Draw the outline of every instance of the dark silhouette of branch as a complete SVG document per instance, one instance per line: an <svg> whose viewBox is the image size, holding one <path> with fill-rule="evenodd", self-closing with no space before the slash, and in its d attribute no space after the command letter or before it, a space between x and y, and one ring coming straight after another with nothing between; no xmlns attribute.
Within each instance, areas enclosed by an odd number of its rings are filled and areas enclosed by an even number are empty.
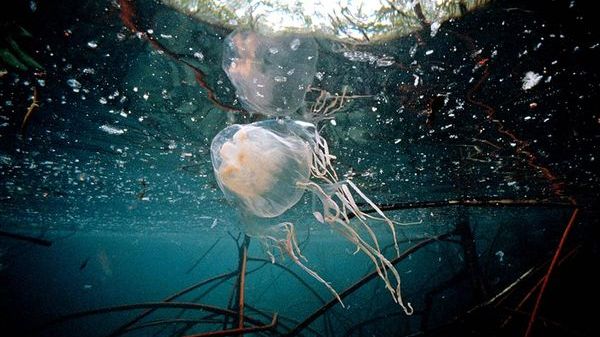
<svg viewBox="0 0 600 337"><path fill-rule="evenodd" d="M25 235L14 233L3 231L0 230L0 237L4 237L21 241L23 241L34 244L42 246L50 247L52 245L51 241L45 239L37 238Z"/></svg>

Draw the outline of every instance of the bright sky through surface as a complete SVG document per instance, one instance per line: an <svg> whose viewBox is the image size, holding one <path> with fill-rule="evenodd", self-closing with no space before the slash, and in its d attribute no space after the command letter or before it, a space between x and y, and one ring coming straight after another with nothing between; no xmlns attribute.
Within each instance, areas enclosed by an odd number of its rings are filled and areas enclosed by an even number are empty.
<svg viewBox="0 0 600 337"><path fill-rule="evenodd" d="M485 4L487 0L475 0L467 1L445 0L414 1L410 0L383 1L365 0L311 0L295 1L275 0L271 1L209 0L163 0L163 2L187 14L209 23L232 28L251 25L260 29L264 32L293 31L318 34L330 38L350 42L362 43L406 34L434 23L438 24L450 18L462 15L464 10L470 10Z"/></svg>

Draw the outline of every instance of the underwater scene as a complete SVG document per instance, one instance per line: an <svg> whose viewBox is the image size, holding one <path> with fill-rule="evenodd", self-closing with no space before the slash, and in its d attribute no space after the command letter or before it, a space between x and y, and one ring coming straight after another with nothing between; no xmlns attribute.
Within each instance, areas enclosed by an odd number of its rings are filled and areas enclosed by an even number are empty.
<svg viewBox="0 0 600 337"><path fill-rule="evenodd" d="M600 280L595 273L600 259L600 108L600 39L591 2L568 0L541 1L479 0L111 0L51 1L29 0L5 4L0 14L0 323L3 336L309 336L594 336Z"/></svg>

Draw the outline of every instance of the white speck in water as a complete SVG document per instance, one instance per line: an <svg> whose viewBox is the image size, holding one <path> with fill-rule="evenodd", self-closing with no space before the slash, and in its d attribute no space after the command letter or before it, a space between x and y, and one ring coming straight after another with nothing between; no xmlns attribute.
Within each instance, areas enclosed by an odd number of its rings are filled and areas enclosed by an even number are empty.
<svg viewBox="0 0 600 337"><path fill-rule="evenodd" d="M495 254L499 259L500 262L503 262L504 252L500 250L495 253Z"/></svg>
<svg viewBox="0 0 600 337"><path fill-rule="evenodd" d="M102 104L107 104L107 99L105 97L101 97L99 100L99 103Z"/></svg>
<svg viewBox="0 0 600 337"><path fill-rule="evenodd" d="M420 82L420 77L418 75L414 74L413 73L414 81L414 86L418 86Z"/></svg>
<svg viewBox="0 0 600 337"><path fill-rule="evenodd" d="M438 31L441 26L441 23L437 21L434 21L430 26L430 31L431 29L430 36L434 38Z"/></svg>
<svg viewBox="0 0 600 337"><path fill-rule="evenodd" d="M544 77L532 71L528 71L525 75L522 80L522 89L525 90L529 90L536 86L541 80Z"/></svg>
<svg viewBox="0 0 600 337"><path fill-rule="evenodd" d="M103 125L98 128L105 132L112 135L121 135L125 133L125 131L124 129L120 129L116 127L106 124Z"/></svg>
<svg viewBox="0 0 600 337"><path fill-rule="evenodd" d="M377 59L375 63L377 67L386 67L390 66L395 63L395 61L393 57L384 55L384 56L378 59Z"/></svg>
<svg viewBox="0 0 600 337"><path fill-rule="evenodd" d="M409 51L409 54L411 58L415 58L414 57L418 48L418 44L416 44L412 46Z"/></svg>
<svg viewBox="0 0 600 337"><path fill-rule="evenodd" d="M431 50L427 50L425 53L425 55L430 55L435 51Z"/></svg>
<svg viewBox="0 0 600 337"><path fill-rule="evenodd" d="M75 79L68 79L67 82L68 85L75 90L76 88L77 90L78 91L82 86L80 82L79 82Z"/></svg>
<svg viewBox="0 0 600 337"><path fill-rule="evenodd" d="M98 47L98 45L97 41L89 41L87 44L88 47L94 49Z"/></svg>
<svg viewBox="0 0 600 337"><path fill-rule="evenodd" d="M285 82L287 81L287 77L283 76L275 76L274 79L276 82Z"/></svg>
<svg viewBox="0 0 600 337"><path fill-rule="evenodd" d="M298 49L300 45L300 40L297 38L296 38L291 42L290 47L290 49L294 50L294 51Z"/></svg>
<svg viewBox="0 0 600 337"><path fill-rule="evenodd" d="M269 50L270 54L274 54L273 55L278 53L279 51L276 47L273 47L269 48Z"/></svg>

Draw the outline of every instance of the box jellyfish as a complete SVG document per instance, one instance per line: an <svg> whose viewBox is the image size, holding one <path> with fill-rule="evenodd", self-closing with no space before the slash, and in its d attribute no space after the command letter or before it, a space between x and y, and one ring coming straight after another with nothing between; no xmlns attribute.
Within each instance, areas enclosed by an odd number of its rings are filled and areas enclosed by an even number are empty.
<svg viewBox="0 0 600 337"><path fill-rule="evenodd" d="M305 92L315 76L318 51L314 38L289 35L264 36L257 32L244 30L236 30L226 38L223 54L223 68L236 90L237 96L245 108L250 112L273 116L289 116L304 106Z"/></svg>
<svg viewBox="0 0 600 337"><path fill-rule="evenodd" d="M277 247L286 253L299 266L324 285L342 302L336 291L315 272L306 266L296 238L294 224L289 221L278 221L285 216L285 212L299 202L304 192L309 191L321 199L322 207L313 213L317 221L330 226L346 238L372 261L378 274L396 302L400 304L407 314L411 314L413 310L410 304L403 301L400 291L400 276L389 260L382 253L376 236L370 225L371 220L386 223L393 237L396 251L399 255L394 224L351 180L340 180L332 165L333 156L329 151L328 144L319 134L314 124L288 119L262 121L244 125L232 125L221 131L212 141L211 152L213 167L219 185L228 200L242 212L242 228L248 235L260 238L265 245ZM357 198L373 208L377 216L365 213L356 205ZM274 219L275 223L269 224L269 219Z"/></svg>

